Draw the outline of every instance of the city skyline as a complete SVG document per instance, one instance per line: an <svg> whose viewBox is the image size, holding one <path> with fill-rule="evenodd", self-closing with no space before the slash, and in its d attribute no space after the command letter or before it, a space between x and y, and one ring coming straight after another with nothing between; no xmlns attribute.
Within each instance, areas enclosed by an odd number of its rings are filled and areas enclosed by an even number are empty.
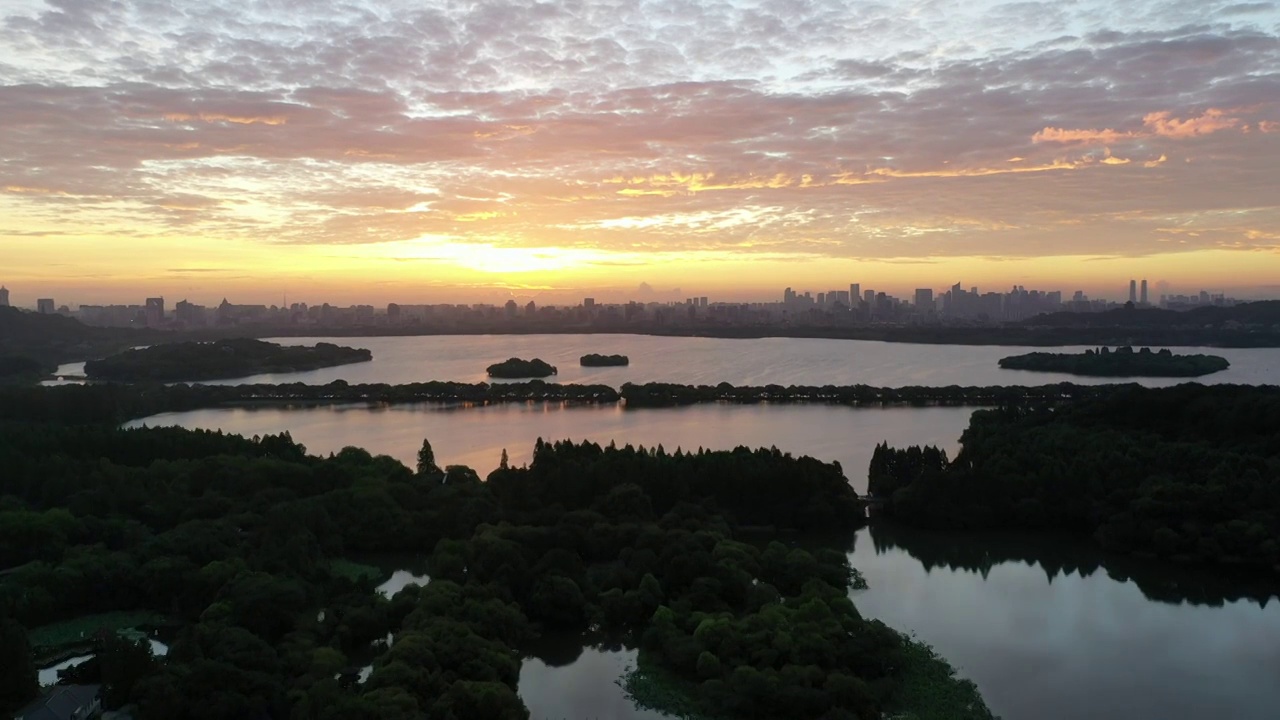
<svg viewBox="0 0 1280 720"><path fill-rule="evenodd" d="M847 299L854 296L868 303L878 294L911 305L920 305L923 297L928 303L940 302L955 289L979 295L1021 293L1056 298L1055 302L1087 301L1119 306L1127 300L1140 306L1161 306L1167 298L1181 305L1197 299L1205 305L1214 299L1227 298L1233 303L1257 300L1253 297L1238 298L1216 289L1173 288L1163 281L1151 282L1131 278L1128 283L1128 298L1123 291L1112 294L1092 294L1079 289L1028 287L1023 285L983 286L962 282L934 287L890 288L874 283L850 283L842 287L839 283L796 289L790 286L770 289L758 297L727 296L713 297L681 289L659 290L645 286L617 296L577 295L564 294L557 300L542 296L503 295L480 300L459 300L429 301L403 297L385 301L373 301L366 297L344 304L336 298L291 297L284 293L277 299L233 298L226 293L216 293L206 296L127 295L120 303L97 298L84 302L32 293L25 303L21 294L14 296L7 286L0 285L0 305L39 311L55 312L63 308L135 307L144 309L150 317L157 311L164 318L166 301L170 310L185 304L203 308L214 308L221 304L275 308L332 306L337 307L377 307L380 311L394 305L417 306L449 305L499 307L513 302L562 307L640 303L679 305L691 300L706 304L810 304L820 307L831 307L837 300L848 308Z"/></svg>
<svg viewBox="0 0 1280 720"><path fill-rule="evenodd" d="M869 278L905 296L927 269L938 285L1053 287L1101 294L1133 276L1192 292L1204 286L1251 298L1280 296L1280 26L1280 9L1270 3L1135 0L1120 14L1098 0L1064 3L929 0L862 4L808 2L464 4L401 1L303 4L209 2L187 7L130 0L107 4L12 0L0 17L0 118L0 264L9 287L40 287L39 296L121 301L141 288L170 297L228 294L260 301L286 293L347 300L474 301L504 292L519 297L611 296L642 286L731 297L765 297L784 275L794 287L826 287L836 276Z"/></svg>

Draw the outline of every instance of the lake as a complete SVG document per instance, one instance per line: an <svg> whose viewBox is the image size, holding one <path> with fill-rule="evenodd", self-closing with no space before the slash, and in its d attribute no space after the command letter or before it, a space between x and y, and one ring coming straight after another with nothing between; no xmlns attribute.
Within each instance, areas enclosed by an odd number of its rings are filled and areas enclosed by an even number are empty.
<svg viewBox="0 0 1280 720"><path fill-rule="evenodd" d="M1084 541L1027 536L936 535L878 523L859 532L848 551L871 587L853 594L860 611L929 643L977 684L991 708L1006 720L1275 718L1280 699L1280 606L1274 586L1221 571L1197 571L1162 563L1104 556ZM972 408L854 408L827 405L709 404L670 410L532 403L471 407L454 404L423 403L392 406L356 405L209 409L155 416L130 423L218 429L252 436L287 431L313 453L326 454L351 444L413 464L423 437L430 439L440 464L467 464L486 476L505 449L515 465L529 462L536 437L665 446L665 450L773 445L786 452L839 462L854 488L865 492L866 470L875 444L936 444L954 455ZM484 381L486 365L514 356L542 358L560 367L558 382L610 384L656 381L697 384L988 385L1107 382L1058 374L1000 370L996 360L1036 348L915 345L854 341L778 339L746 340L593 335L549 336L454 336L328 339L373 350L373 363L226 382L397 383L432 380ZM534 719L656 720L661 715L633 709L615 680L634 659L634 649L553 637L522 664L520 691ZM1225 356L1233 367L1197 381L1272 385L1280 380L1280 349L1173 349L1177 352L1208 352ZM580 368L576 358L588 352L629 354L632 364L624 368ZM406 566L382 592L426 579L420 567ZM1183 380L1144 379L1145 385L1170 385ZM280 342L310 344L322 339L290 338Z"/></svg>
<svg viewBox="0 0 1280 720"><path fill-rule="evenodd" d="M451 336L324 338L275 338L270 341L287 345L314 344L322 341L371 349L374 361L299 373L269 374L216 382L212 384L289 383L325 384L340 379L352 383L405 383L435 380L475 382L488 381L486 366L515 356L527 359L538 357L558 367L558 374L547 380L563 383L599 383L618 387L626 382L666 382L687 384L790 385L952 386L1035 385L1067 381L1085 384L1116 382L1112 379L999 369L999 358L1034 351L1083 352L1087 347L1048 348L910 344L867 341L781 338L735 339L616 335L467 335ZM1208 353L1226 357L1232 367L1196 380L1205 383L1280 384L1280 348L1252 349L1173 348L1176 354ZM631 363L626 367L582 368L578 358L587 353L628 355ZM1134 379L1149 386L1174 385L1186 379ZM83 362L60 367L59 375L83 374Z"/></svg>
<svg viewBox="0 0 1280 720"><path fill-rule="evenodd" d="M1006 720L1181 718L1274 719L1280 700L1280 606L1273 587L1223 572L1197 572L1164 563L1105 557L1085 542L1030 536L937 535L879 524L858 532L849 557L871 586L853 594L860 611L929 643L977 684L991 708ZM474 407L440 404L198 410L157 416L133 423L219 429L249 435L289 431L313 453L329 453L353 444L412 463L423 436L431 440L439 462L469 464L484 474L494 468L504 447L516 465L529 461L534 438L588 440L687 448L777 445L781 450L840 462L853 487L863 490L871 452L877 442L937 444L954 454L971 408L851 408L839 406L709 404L676 409L640 409L534 403ZM535 718L654 720L660 715L633 709L615 680L634 659L634 650L568 641L536 652L522 663L520 692ZM421 565L398 564L397 584L425 580Z"/></svg>
<svg viewBox="0 0 1280 720"><path fill-rule="evenodd" d="M943 535L877 523L858 532L849 553L851 563L862 571L870 587L850 593L861 612L930 644L978 686L992 711L1006 720L1200 720L1207 718L1274 720L1280 701L1280 604L1276 586L1194 570L1163 562L1108 557L1081 540L1021 535ZM616 679L635 662L636 650L576 637L552 638L523 662L519 690L534 720L657 720L666 716L632 707Z"/></svg>
<svg viewBox="0 0 1280 720"><path fill-rule="evenodd" d="M485 476L498 466L503 448L516 467L531 461L536 438L654 446L661 444L665 450L730 449L736 446L777 446L780 450L839 462L855 488L865 493L866 473L875 444L886 440L895 445L923 443L940 445L953 455L973 409L948 407L908 408L856 408L828 405L705 404L682 408L628 410L616 405L601 406L523 403L471 407L432 402L389 406L345 405L292 408L274 406L207 409L158 415L130 422L128 426L165 425L223 430L249 436L288 432L312 453L328 454L354 444L375 453L393 456L412 468L424 437L430 440L439 465L465 464Z"/></svg>

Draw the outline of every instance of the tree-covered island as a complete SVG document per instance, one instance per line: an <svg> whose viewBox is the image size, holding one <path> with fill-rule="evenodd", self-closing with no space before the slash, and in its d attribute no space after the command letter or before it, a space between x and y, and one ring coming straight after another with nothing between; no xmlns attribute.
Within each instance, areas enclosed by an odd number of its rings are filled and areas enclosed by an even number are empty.
<svg viewBox="0 0 1280 720"><path fill-rule="evenodd" d="M176 629L167 657L142 658L142 646L118 647L110 634L98 641L99 661L71 673L80 682L102 681L111 706L133 702L138 720L243 717L317 720L528 719L517 685L523 649L539 633L597 628L644 643L644 672L679 681L670 695L635 692L660 705L675 698L711 718L752 718L991 717L974 688L926 649L856 610L847 592L860 578L847 562L847 534L863 522L862 504L836 465L784 454L774 449L688 452L539 440L527 468L500 467L484 482L469 468L439 466L425 441L416 468L354 448L316 458L286 435L253 438L171 428L126 430L107 424L0 420L0 617L6 652L0 654L6 713L34 694L34 658L59 651L43 644L54 624L113 613L155 613ZM350 560L377 551L428 554L431 582L385 599ZM843 539L786 544L768 538L826 531ZM353 668L373 655L366 681Z"/></svg>
<svg viewBox="0 0 1280 720"><path fill-rule="evenodd" d="M1197 377L1227 369L1230 364L1224 357L1206 354L1176 355L1166 348L1155 352L1145 346L1136 352L1131 346L1118 347L1114 351L1104 346L1096 350L1090 349L1082 353L1058 353L1036 352L1003 358L998 361L1001 368L1045 372L1057 372L1088 376L1119 377Z"/></svg>
<svg viewBox="0 0 1280 720"><path fill-rule="evenodd" d="M580 365L584 367L601 367L624 366L629 365L629 358L625 355L617 354L605 355L591 353L580 357Z"/></svg>
<svg viewBox="0 0 1280 720"><path fill-rule="evenodd" d="M1112 393L1055 407L1031 405L976 411L961 439L962 448L953 462L935 448L877 446L869 468L868 489L882 512L906 524L939 529L1015 529L1063 531L1092 536L1105 550L1197 562L1252 566L1280 572L1280 443L1280 387L1186 384L1170 388L1121 387Z"/></svg>
<svg viewBox="0 0 1280 720"><path fill-rule="evenodd" d="M259 340L241 338L204 343L188 342L156 345L127 351L101 359L87 362L84 370L89 379L132 382L184 382L243 377L261 374L299 372L373 360L371 351L321 342L313 346L286 346Z"/></svg>
<svg viewBox="0 0 1280 720"><path fill-rule="evenodd" d="M528 360L513 357L507 360L487 366L487 374L491 377L506 379L542 378L557 374L557 368L539 358Z"/></svg>

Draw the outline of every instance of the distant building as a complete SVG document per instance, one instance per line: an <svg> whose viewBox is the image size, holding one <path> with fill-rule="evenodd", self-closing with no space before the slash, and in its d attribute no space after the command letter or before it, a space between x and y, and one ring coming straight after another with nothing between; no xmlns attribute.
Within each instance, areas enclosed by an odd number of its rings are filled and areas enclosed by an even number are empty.
<svg viewBox="0 0 1280 720"><path fill-rule="evenodd" d="M860 301L862 292L860 283L855 283L849 285L849 296L852 303L856 304Z"/></svg>
<svg viewBox="0 0 1280 720"><path fill-rule="evenodd" d="M101 712L101 685L56 685L45 695L14 713L12 717L16 720L84 720L97 717Z"/></svg>
<svg viewBox="0 0 1280 720"><path fill-rule="evenodd" d="M519 307L514 299L508 299L504 306L504 310L505 314L508 319L513 319L517 317L519 313Z"/></svg>
<svg viewBox="0 0 1280 720"><path fill-rule="evenodd" d="M165 302L163 297L147 298L145 302L145 309L146 325L149 327L157 327L163 324L165 319Z"/></svg>
<svg viewBox="0 0 1280 720"><path fill-rule="evenodd" d="M930 311L934 309L933 289L916 289L914 303L917 309L921 311Z"/></svg>
<svg viewBox="0 0 1280 720"><path fill-rule="evenodd" d="M587 309L591 309L595 307L595 299L592 297L586 297L583 301L583 307Z"/></svg>
<svg viewBox="0 0 1280 720"><path fill-rule="evenodd" d="M1140 302L1143 306L1148 304L1148 282L1145 278L1141 281L1140 292Z"/></svg>
<svg viewBox="0 0 1280 720"><path fill-rule="evenodd" d="M1137 296L1137 284L1135 280L1131 279L1129 285L1129 302L1136 303L1138 299Z"/></svg>
<svg viewBox="0 0 1280 720"><path fill-rule="evenodd" d="M48 298L42 298L37 300L37 312L41 314L55 314L56 308L54 299Z"/></svg>
<svg viewBox="0 0 1280 720"><path fill-rule="evenodd" d="M6 287L0 286L0 307L6 307L10 306L9 291Z"/></svg>

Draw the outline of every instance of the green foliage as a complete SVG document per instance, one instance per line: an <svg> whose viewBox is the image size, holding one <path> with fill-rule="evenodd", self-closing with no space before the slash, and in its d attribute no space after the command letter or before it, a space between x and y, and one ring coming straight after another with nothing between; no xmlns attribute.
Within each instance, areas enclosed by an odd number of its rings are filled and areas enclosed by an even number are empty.
<svg viewBox="0 0 1280 720"><path fill-rule="evenodd" d="M975 412L962 438L963 450L949 467L882 478L886 468L909 466L908 457L921 451L878 448L872 469L878 494L890 500L884 512L904 522L930 527L1054 529L1093 535L1108 551L1164 556L1177 560L1275 567L1280 563L1280 545L1274 540L1280 523L1280 453L1280 388L1190 384L1169 388L1126 387L1102 398L1058 408L1008 408Z"/></svg>
<svg viewBox="0 0 1280 720"><path fill-rule="evenodd" d="M442 472L439 466L436 464L434 451L428 439L424 438L421 447L418 451L416 469L418 475L423 476L437 476Z"/></svg>
<svg viewBox="0 0 1280 720"><path fill-rule="evenodd" d="M382 577L385 573L377 567L342 558L334 558L329 563L329 572L335 577L347 579L357 583L369 581L375 581Z"/></svg>
<svg viewBox="0 0 1280 720"><path fill-rule="evenodd" d="M1113 351L1104 346L1095 351L1091 350L1078 354L1036 352L999 359L1000 368L1048 372L1058 372L1086 376L1127 377L1139 376L1154 377L1195 377L1225 370L1231 364L1223 357L1203 354L1175 355L1166 348L1154 353L1146 346L1135 352L1131 346L1122 346Z"/></svg>
<svg viewBox="0 0 1280 720"><path fill-rule="evenodd" d="M539 358L528 360L513 357L505 361L487 366L487 374L491 377L508 379L531 378L542 378L557 374L557 368Z"/></svg>
<svg viewBox="0 0 1280 720"><path fill-rule="evenodd" d="M986 706L973 683L957 676L955 670L926 644L913 640L906 640L903 645L903 670L901 676L901 691L890 705L892 717L902 720L996 720L994 716Z"/></svg>
<svg viewBox="0 0 1280 720"><path fill-rule="evenodd" d="M95 669L111 687L111 702L135 701L140 720L237 717L354 718L527 718L517 692L521 645L543 629L592 627L643 639L656 664L689 682L684 690L701 713L736 717L873 717L896 693L898 636L860 617L845 593L856 577L842 549L802 549L775 542L763 548L735 539L740 532L850 531L864 522L863 507L838 466L767 449L667 454L666 450L539 441L528 467L499 469L485 483L468 467L439 468L427 442L419 472L353 447L325 458L310 456L286 435L252 439L173 429L124 430L103 426L9 422L0 427L0 510L10 522L0 534L0 550L16 568L0 581L0 613L32 626L111 612L161 613L181 628L164 663L154 664L133 646L105 650ZM432 582L387 600L369 591L369 570L342 558L378 551L421 553L428 547ZM100 417L116 410L91 408L104 397L138 402L154 390L142 387L125 394L54 394L57 417ZM358 682L359 667L376 652L367 682Z"/></svg>
<svg viewBox="0 0 1280 720"><path fill-rule="evenodd" d="M280 345L259 340L240 338L207 343L191 342L160 344L141 349L133 349L99 360L91 360L85 364L86 375L92 379L134 382L177 382L242 377L258 374L297 372L373 360L370 351L320 342L313 347Z"/></svg>
<svg viewBox="0 0 1280 720"><path fill-rule="evenodd" d="M0 615L0 713L6 714L19 708L36 696L38 689L37 672L33 662L31 649L25 629L17 621Z"/></svg>
<svg viewBox="0 0 1280 720"><path fill-rule="evenodd" d="M82 616L33 628L28 634L31 644L36 647L51 650L90 641L100 633L115 633L122 630L144 626L164 625L168 622L164 616L152 611L116 611Z"/></svg>
<svg viewBox="0 0 1280 720"><path fill-rule="evenodd" d="M629 359L627 356L618 354L612 355L604 355L591 353L580 357L580 365L584 367L596 367L625 366L629 365Z"/></svg>

